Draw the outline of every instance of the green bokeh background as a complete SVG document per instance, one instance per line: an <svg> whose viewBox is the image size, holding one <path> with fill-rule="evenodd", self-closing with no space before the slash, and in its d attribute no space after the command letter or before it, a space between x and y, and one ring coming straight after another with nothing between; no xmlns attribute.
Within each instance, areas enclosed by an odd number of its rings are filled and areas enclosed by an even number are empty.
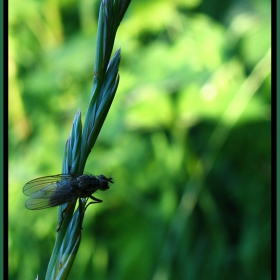
<svg viewBox="0 0 280 280"><path fill-rule="evenodd" d="M88 160L85 171L113 177L115 182L109 191L95 194L105 202L88 207L85 217L80 248L68 279L135 279L169 280L178 279L271 279L270 200L271 196L270 135L270 2L261 0L226 1L174 0L133 0L117 33L115 48L121 47L120 85L108 116ZM9 240L9 279L27 279L44 278L56 236L57 208L38 211L27 210L24 205L26 198L21 191L26 182L37 177L61 173L64 145L69 136L75 112L80 109L84 118L88 104L92 85L99 0L29 0L21 1L9 0Z"/></svg>

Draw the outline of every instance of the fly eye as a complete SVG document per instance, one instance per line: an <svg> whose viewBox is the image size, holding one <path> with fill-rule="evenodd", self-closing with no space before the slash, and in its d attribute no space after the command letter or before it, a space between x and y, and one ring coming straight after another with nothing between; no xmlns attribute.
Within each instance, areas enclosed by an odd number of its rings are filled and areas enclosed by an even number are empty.
<svg viewBox="0 0 280 280"><path fill-rule="evenodd" d="M107 181L103 180L101 180L100 183L100 188L101 190L105 190L109 189L109 186Z"/></svg>
<svg viewBox="0 0 280 280"><path fill-rule="evenodd" d="M101 190L105 190L109 189L109 183L113 183L112 178L108 178L103 175L100 175L97 177L99 181L99 189Z"/></svg>

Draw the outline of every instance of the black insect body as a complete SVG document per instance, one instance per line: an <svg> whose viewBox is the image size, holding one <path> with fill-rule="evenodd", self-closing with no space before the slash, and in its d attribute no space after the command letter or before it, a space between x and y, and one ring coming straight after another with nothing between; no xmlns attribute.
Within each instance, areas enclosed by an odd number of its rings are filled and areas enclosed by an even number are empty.
<svg viewBox="0 0 280 280"><path fill-rule="evenodd" d="M113 183L112 178L108 178L103 175L95 176L87 174L80 175L66 174L58 174L60 175L47 176L38 178L30 181L24 186L23 191L24 194L30 197L25 204L28 209L35 210L43 209L47 208L61 205L65 203L75 201L81 198L90 198L94 201L89 203L85 208L89 205L93 203L99 203L103 201L91 195L98 190L104 191L109 189L109 183Z"/></svg>

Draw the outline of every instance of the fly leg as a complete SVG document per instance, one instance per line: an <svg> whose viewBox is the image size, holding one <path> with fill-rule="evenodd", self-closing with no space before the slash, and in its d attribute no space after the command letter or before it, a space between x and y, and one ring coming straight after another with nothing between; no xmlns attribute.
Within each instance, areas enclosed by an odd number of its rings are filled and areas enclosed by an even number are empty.
<svg viewBox="0 0 280 280"><path fill-rule="evenodd" d="M90 198L93 200L95 200L87 204L84 211L85 211L90 204L99 203L101 203L103 201L91 195Z"/></svg>
<svg viewBox="0 0 280 280"><path fill-rule="evenodd" d="M86 205L85 207L83 210L83 204L81 198L79 198L79 204L80 220L80 227L82 231L83 227L82 229L82 223L84 216L84 214L86 210L89 205L95 203L99 203L103 201L94 197L90 196L90 199L91 197L94 201L95 199L95 202L91 202L87 204L86 204L87 202L88 198L87 198L85 203Z"/></svg>
<svg viewBox="0 0 280 280"><path fill-rule="evenodd" d="M58 232L60 229L64 220L65 216L65 214L73 205L74 204L76 203L76 200L73 200L62 212L61 216L61 220L58 226L56 231Z"/></svg>
<svg viewBox="0 0 280 280"><path fill-rule="evenodd" d="M83 206L81 198L79 198L79 210L80 216L79 214L80 224L80 228L82 231L83 227L82 229L82 224L84 216L85 211L86 207L83 211Z"/></svg>

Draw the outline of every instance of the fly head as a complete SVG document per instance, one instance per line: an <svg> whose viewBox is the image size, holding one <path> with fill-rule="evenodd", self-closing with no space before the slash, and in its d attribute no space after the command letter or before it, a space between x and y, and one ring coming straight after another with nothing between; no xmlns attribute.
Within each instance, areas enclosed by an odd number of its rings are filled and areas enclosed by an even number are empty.
<svg viewBox="0 0 280 280"><path fill-rule="evenodd" d="M103 175L100 175L97 177L99 181L99 189L103 191L109 189L109 183L113 183L113 182L112 178L108 178Z"/></svg>

